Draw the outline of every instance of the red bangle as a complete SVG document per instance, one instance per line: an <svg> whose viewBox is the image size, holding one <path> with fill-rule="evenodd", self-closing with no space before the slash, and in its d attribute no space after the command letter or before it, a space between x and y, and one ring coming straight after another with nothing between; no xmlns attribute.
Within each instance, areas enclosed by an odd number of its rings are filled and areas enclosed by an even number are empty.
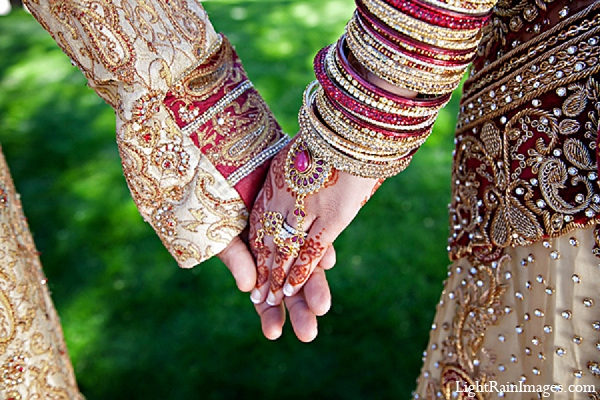
<svg viewBox="0 0 600 400"><path fill-rule="evenodd" d="M325 62L328 46L317 53L314 64L315 72L317 79L330 99L333 99L343 106L370 119L389 124L400 125L414 125L426 121L428 117L408 117L386 112L362 103L337 86L329 76L326 71Z"/></svg>
<svg viewBox="0 0 600 400"><path fill-rule="evenodd" d="M382 0L394 7L398 10L414 18L437 26L455 29L463 29L467 30L476 29L481 29L489 20L492 12L481 15L468 15L442 9L418 0ZM357 2L363 0L356 0Z"/></svg>
<svg viewBox="0 0 600 400"><path fill-rule="evenodd" d="M370 27L357 15L347 24L347 35L355 40L361 38L369 43L373 42L377 44L373 48L379 53L391 59L396 60L403 65L415 69L426 71L430 73L436 70L443 69L452 74L454 69L461 69L461 76L464 71L464 69L470 60L465 61L463 60L459 61L441 60L423 55L422 52L408 50L404 47L400 46L396 43L389 40ZM398 60L399 55L403 61Z"/></svg>
<svg viewBox="0 0 600 400"><path fill-rule="evenodd" d="M409 134L402 130L400 124L397 131L385 129L362 120L353 114L348 112L349 110L345 108L334 99L330 97L326 90L324 93L328 101L335 110L343 114L344 118L349 120L355 127L357 129L365 128L379 133L386 136L399 140L421 135L424 134L428 134L433 123L417 130L411 130Z"/></svg>
<svg viewBox="0 0 600 400"><path fill-rule="evenodd" d="M435 97L425 99L421 98L408 98L388 92L382 89L368 81L359 74L349 62L347 56L348 49L345 42L345 36L342 36L337 43L336 52L338 60L346 73L353 77L365 91L375 93L376 97L382 97L393 103L396 108L403 109L411 109L416 107L421 108L434 109L438 109L444 106L450 99L451 93Z"/></svg>
<svg viewBox="0 0 600 400"><path fill-rule="evenodd" d="M370 26L372 31L375 31L389 40L406 49L414 49L412 54L419 54L439 60L461 63L470 63L476 55L473 49L461 50L453 50L440 48L425 44L402 34L396 31L380 20L375 16L361 3L357 2L357 12L365 23L365 26Z"/></svg>
<svg viewBox="0 0 600 400"><path fill-rule="evenodd" d="M444 67L465 66L471 62L472 58L460 59L442 59L429 56L422 51L411 51L405 46L399 45L398 42L393 40L376 29L372 29L375 27L357 12L354 19L356 28L361 34L371 36L377 43L381 43L385 47L387 47L396 52L406 56L432 65L433 67L438 66ZM418 66L412 66L416 68L421 68Z"/></svg>

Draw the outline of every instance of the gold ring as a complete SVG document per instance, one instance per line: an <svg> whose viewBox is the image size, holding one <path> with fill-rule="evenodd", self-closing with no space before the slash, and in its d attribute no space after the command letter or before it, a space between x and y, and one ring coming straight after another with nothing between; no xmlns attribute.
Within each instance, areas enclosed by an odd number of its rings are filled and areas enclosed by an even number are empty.
<svg viewBox="0 0 600 400"><path fill-rule="evenodd" d="M278 212L268 211L261 216L261 228L258 229L255 241L255 247L262 247L264 244L264 236L273 236L273 240L279 251L285 254L289 254L297 258L302 243L307 235L305 232L297 230L286 223L282 214Z"/></svg>

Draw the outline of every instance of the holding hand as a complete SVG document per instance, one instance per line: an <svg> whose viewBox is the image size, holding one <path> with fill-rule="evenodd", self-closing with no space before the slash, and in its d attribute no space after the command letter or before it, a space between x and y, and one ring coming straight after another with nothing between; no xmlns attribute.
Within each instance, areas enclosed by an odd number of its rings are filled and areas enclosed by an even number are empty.
<svg viewBox="0 0 600 400"><path fill-rule="evenodd" d="M316 317L321 316L328 312L331 304L331 297L329 287L325 275L325 269L331 268L335 263L335 255L331 246L329 257L315 270L301 290L293 296L287 298L285 304L290 313L290 318L296 334L299 339L305 342L311 342L317 335L317 324ZM238 236L218 255L233 275L237 286L241 291L248 292L255 287L257 274L255 263L246 243ZM260 317L264 335L271 340L277 339L281 334L282 328L285 321L285 310L282 302L274 308L264 303L255 306L256 310Z"/></svg>
<svg viewBox="0 0 600 400"><path fill-rule="evenodd" d="M322 298L330 298L323 270L331 268L335 263L335 254L332 243L351 221L379 184L379 180L358 177L330 168L319 158L313 156L306 148L299 136L274 158L265 185L258 196L250 217L250 243L257 262L257 282L251 297L262 317L263 329L267 337L279 336L283 318L273 318L266 316L272 313L282 316L282 307L275 307L272 311L269 306L278 306L286 295L288 309L300 304L307 310L314 310L309 322L292 316L292 322L298 336L309 337L304 329L304 322L315 327L314 335L316 336L316 320L313 315L322 315ZM322 267L315 274L313 285L307 283L306 290L301 290L318 266ZM320 294L314 289L326 290L327 294Z"/></svg>

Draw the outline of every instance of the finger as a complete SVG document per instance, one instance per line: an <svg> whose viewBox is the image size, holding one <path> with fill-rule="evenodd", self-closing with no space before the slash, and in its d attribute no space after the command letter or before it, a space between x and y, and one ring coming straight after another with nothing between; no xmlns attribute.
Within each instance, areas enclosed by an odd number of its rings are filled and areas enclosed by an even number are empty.
<svg viewBox="0 0 600 400"><path fill-rule="evenodd" d="M270 275L270 279L269 292L266 301L270 306L280 304L284 297L283 291L282 290L289 270L294 261L294 259L291 254L276 250L276 253Z"/></svg>
<svg viewBox="0 0 600 400"><path fill-rule="evenodd" d="M294 296L285 298L285 303L290 315L290 319L295 333L299 340L303 342L310 342L315 339L318 333L317 320L316 316L308 306L303 292L301 292Z"/></svg>
<svg viewBox="0 0 600 400"><path fill-rule="evenodd" d="M306 240L301 249L298 257L295 261L290 270L287 281L284 286L283 293L287 296L292 296L299 291L308 279L325 254L335 237L328 240L326 233L325 227L319 223L318 219L312 227ZM327 267L331 262L330 257L327 261Z"/></svg>
<svg viewBox="0 0 600 400"><path fill-rule="evenodd" d="M257 278L256 273L256 267L252 256L246 244L237 235L222 252L218 253L218 256L231 272L236 282L237 287L244 292L249 292L254 286Z"/></svg>
<svg viewBox="0 0 600 400"><path fill-rule="evenodd" d="M290 270L295 261L299 251L303 251L302 248L296 249L294 254L291 246L284 251L280 249L276 249L275 261L271 269L269 294L266 300L268 304L273 305L279 304L285 296L283 289ZM303 219L303 226L299 229L297 223L301 221L297 218L294 218L292 214L288 214L288 218L294 219L291 223L285 221L282 226L282 230L288 237L284 238L283 242L288 243L294 243L300 246L296 241L301 232L305 234L305 228L311 225L313 216L309 216Z"/></svg>
<svg viewBox="0 0 600 400"><path fill-rule="evenodd" d="M319 264L315 269L306 283L303 290L305 299L310 310L318 316L325 315L329 310L331 306L331 294L324 270Z"/></svg>
<svg viewBox="0 0 600 400"><path fill-rule="evenodd" d="M265 302L270 306L274 306L280 304L283 297L281 290L284 284L288 272L293 261L291 254L280 251L273 242L272 238L264 238L263 244L258 247L255 252L257 259L257 270L258 272L256 285L251 294L251 299L253 303L258 304Z"/></svg>
<svg viewBox="0 0 600 400"><path fill-rule="evenodd" d="M336 259L336 253L333 245L330 245L326 250L324 255L319 263L319 267L321 267L325 270L327 270L332 269L335 265L337 260Z"/></svg>
<svg viewBox="0 0 600 400"><path fill-rule="evenodd" d="M285 320L285 309L282 304L272 307L264 303L255 306L255 308L260 317L262 330L265 337L270 340L276 340L281 336L283 327Z"/></svg>
<svg viewBox="0 0 600 400"><path fill-rule="evenodd" d="M251 294L251 301L255 304L263 303L266 299L268 291L269 285L268 286L270 271L271 259L272 251L266 242L261 245L253 247L253 252L256 258L256 269L257 273L255 286ZM251 241L252 245L254 246L254 241Z"/></svg>
<svg viewBox="0 0 600 400"><path fill-rule="evenodd" d="M279 233L276 233L271 242L275 247L274 251L275 255L273 262L270 269L269 286L269 292L266 299L267 304L272 305L277 305L283 300L284 295L282 290L290 269L295 260L296 256L293 252L292 244L295 243L297 232L295 227L288 223L282 221ZM288 218L293 217L289 213ZM294 226L298 220L294 220Z"/></svg>
<svg viewBox="0 0 600 400"><path fill-rule="evenodd" d="M270 267L273 261L271 260L272 254L272 238L263 236L261 240L257 240L258 232L262 227L262 217L265 211L266 203L265 192L265 188L262 188L258 195L249 218L250 225L249 232L249 244L256 261L256 271L257 273L255 285L250 297L253 304L259 304L265 301L268 291L268 286ZM267 178L267 183L270 181Z"/></svg>

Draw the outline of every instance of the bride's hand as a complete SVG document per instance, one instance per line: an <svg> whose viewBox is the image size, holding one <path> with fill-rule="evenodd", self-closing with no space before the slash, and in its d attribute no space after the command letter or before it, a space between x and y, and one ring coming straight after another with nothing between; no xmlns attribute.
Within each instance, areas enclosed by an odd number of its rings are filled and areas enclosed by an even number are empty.
<svg viewBox="0 0 600 400"><path fill-rule="evenodd" d="M250 217L250 232L249 241L255 256L257 267L257 283L251 295L252 302L259 305L264 302L271 306L279 305L285 294L288 298L287 306L307 281L318 264L327 269L335 265L335 255L332 244L337 237L354 218L359 210L370 197L381 182L380 180L357 177L350 174L332 169L329 178L318 192L307 195L304 201L304 208L306 215L300 228L307 236L296 257L284 248L274 242L274 238L264 231L263 221L278 212L288 226L288 231L298 228L294 212L296 208L296 196L286 183L285 170L286 157L292 142L274 158L264 186L257 198ZM274 220L275 225L282 221Z"/></svg>
<svg viewBox="0 0 600 400"><path fill-rule="evenodd" d="M331 247L331 252L325 263L318 266L308 280L305 286L292 297L286 298L285 305L287 307L295 334L302 342L311 342L317 335L317 317L327 313L331 305L331 295L325 275L325 268L332 268L335 262L335 255ZM256 266L245 241L237 236L218 256L232 273L238 287L241 291L248 292L256 285ZM285 311L283 302L273 308L265 303L255 305L256 310L260 317L263 333L268 339L274 340L280 336L285 322Z"/></svg>
<svg viewBox="0 0 600 400"><path fill-rule="evenodd" d="M260 316L263 334L270 340L274 340L280 337L286 316L285 307L288 310L293 329L298 339L304 342L309 342L315 339L318 333L317 324L317 317L323 315L328 312L331 305L331 296L325 273L325 269L319 265L311 275L306 283L299 292L290 297L286 297L285 301L275 306L271 306L264 302L255 306L257 312Z"/></svg>

